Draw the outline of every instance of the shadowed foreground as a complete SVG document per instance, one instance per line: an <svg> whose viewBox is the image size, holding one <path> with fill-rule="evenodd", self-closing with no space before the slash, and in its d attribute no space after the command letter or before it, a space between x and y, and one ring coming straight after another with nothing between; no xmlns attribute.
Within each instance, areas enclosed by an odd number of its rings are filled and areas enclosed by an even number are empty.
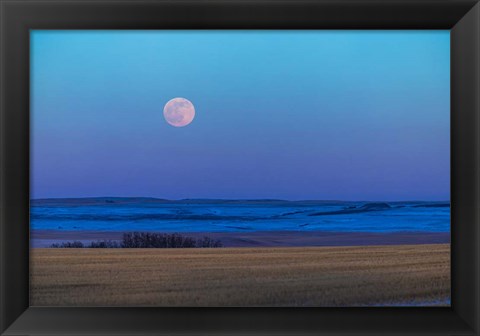
<svg viewBox="0 0 480 336"><path fill-rule="evenodd" d="M193 249L31 249L31 305L36 306L351 306L376 305L447 305L450 298L450 244L445 244L355 247L249 248Z"/></svg>

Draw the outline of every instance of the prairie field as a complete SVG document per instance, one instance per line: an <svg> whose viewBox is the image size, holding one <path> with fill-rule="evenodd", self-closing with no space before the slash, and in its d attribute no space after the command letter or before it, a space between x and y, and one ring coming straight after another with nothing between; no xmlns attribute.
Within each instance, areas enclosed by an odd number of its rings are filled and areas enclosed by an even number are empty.
<svg viewBox="0 0 480 336"><path fill-rule="evenodd" d="M328 306L448 305L450 298L450 244L413 245L326 247L237 248L141 249L59 249L39 248L31 249L31 289L30 298L32 306Z"/></svg>

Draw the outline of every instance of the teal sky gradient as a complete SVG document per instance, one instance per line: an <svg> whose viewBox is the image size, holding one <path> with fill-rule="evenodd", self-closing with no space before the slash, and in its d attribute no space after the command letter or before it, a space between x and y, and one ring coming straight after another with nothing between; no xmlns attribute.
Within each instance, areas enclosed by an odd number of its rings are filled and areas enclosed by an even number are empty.
<svg viewBox="0 0 480 336"><path fill-rule="evenodd" d="M450 187L450 35L449 31L39 31L31 31L31 168L32 198L114 196L148 196L173 199L190 198L249 198L371 200L450 200ZM175 97L185 97L195 105L196 117L188 127L176 128L166 123L162 114L164 103Z"/></svg>

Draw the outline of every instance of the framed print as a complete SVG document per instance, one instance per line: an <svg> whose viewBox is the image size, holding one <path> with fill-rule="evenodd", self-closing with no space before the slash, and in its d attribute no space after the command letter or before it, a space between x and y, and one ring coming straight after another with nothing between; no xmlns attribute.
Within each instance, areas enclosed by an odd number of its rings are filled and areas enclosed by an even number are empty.
<svg viewBox="0 0 480 336"><path fill-rule="evenodd" d="M259 30L103 31L31 30L30 35L31 84L30 117L31 142L30 171L30 306L355 307L376 306L450 306L450 94L450 39L449 30L382 31L340 30L266 31Z"/></svg>
<svg viewBox="0 0 480 336"><path fill-rule="evenodd" d="M38 334L373 334L479 334L478 243L478 158L479 4L475 1L381 2L261 2L65 1L2 1L2 46L1 321L1 335Z"/></svg>

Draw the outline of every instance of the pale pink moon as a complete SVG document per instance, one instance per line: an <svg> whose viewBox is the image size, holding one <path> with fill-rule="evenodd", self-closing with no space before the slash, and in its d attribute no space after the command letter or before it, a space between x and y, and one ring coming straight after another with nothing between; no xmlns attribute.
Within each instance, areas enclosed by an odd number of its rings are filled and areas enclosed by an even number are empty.
<svg viewBox="0 0 480 336"><path fill-rule="evenodd" d="M177 127L181 127L185 126L189 124L193 121L195 114L195 109L192 103L188 100L184 98L174 98L167 102L164 108L164 117L167 122L171 125Z"/></svg>

